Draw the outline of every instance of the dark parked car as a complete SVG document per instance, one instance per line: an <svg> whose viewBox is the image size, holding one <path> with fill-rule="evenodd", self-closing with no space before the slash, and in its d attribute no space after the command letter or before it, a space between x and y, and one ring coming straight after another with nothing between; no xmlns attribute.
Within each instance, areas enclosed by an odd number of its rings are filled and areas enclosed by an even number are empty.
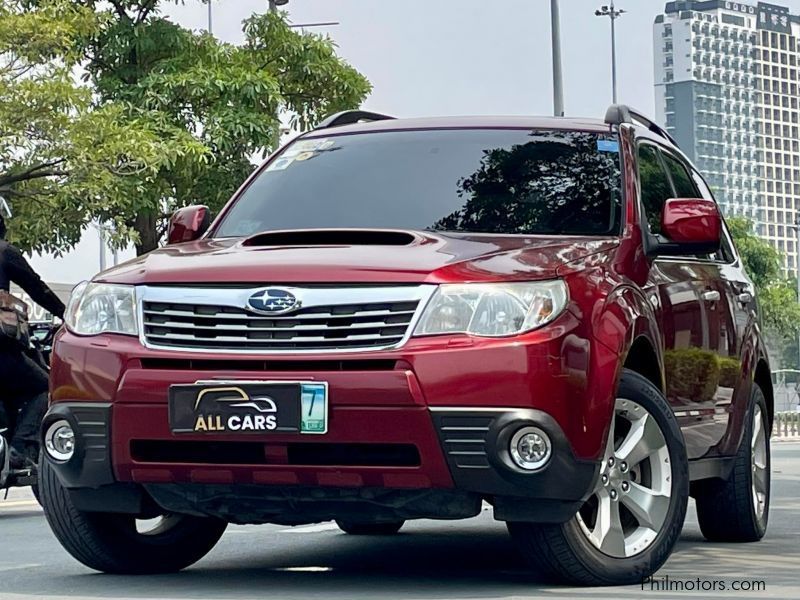
<svg viewBox="0 0 800 600"><path fill-rule="evenodd" d="M172 218L169 246L105 272L76 290L54 348L51 406L43 424L42 499L51 528L68 552L92 569L120 573L178 571L203 557L231 523L303 524L335 519L347 534L395 534L409 518L473 518L488 501L527 559L550 574L587 585L638 582L664 564L681 532L689 495L695 496L702 533L714 541L755 541L766 533L769 497L769 444L774 399L754 294L708 186L665 131L626 106L612 106L604 121L544 118L464 118L401 120L357 111L338 114L283 148L250 178L210 226L206 207L183 208Z"/></svg>

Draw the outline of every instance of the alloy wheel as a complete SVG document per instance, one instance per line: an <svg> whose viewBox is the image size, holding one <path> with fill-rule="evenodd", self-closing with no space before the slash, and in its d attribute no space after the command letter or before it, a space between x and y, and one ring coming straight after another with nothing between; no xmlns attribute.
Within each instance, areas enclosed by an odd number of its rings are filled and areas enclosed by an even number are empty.
<svg viewBox="0 0 800 600"><path fill-rule="evenodd" d="M576 515L580 528L592 544L603 553L614 558L628 558L640 553L652 545L665 523L669 509L672 489L670 456L665 437L657 421L644 407L628 399L618 398L615 402L615 408L598 482L591 496Z"/></svg>

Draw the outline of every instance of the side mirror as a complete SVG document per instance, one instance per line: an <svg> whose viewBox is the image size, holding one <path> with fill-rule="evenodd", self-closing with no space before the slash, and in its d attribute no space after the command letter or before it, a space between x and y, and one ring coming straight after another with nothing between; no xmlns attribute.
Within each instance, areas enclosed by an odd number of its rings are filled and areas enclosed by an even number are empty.
<svg viewBox="0 0 800 600"><path fill-rule="evenodd" d="M662 236L667 239L659 242L656 253L663 255L684 255L709 254L719 250L721 242L721 218L718 207L714 201L705 199L669 199L664 204L661 221L662 227Z"/></svg>
<svg viewBox="0 0 800 600"><path fill-rule="evenodd" d="M173 244L191 241L198 239L206 232L210 225L210 212L207 206L197 205L182 208L174 212L170 220L168 228L168 244Z"/></svg>

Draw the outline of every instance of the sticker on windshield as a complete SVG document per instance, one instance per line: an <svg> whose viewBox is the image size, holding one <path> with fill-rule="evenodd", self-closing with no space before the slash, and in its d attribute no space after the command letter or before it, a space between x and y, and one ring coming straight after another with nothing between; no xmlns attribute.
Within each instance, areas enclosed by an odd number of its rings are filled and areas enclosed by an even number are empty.
<svg viewBox="0 0 800 600"><path fill-rule="evenodd" d="M284 170L290 166L292 162L296 159L292 156L290 157L281 157L275 160L269 164L265 170L268 171L277 171Z"/></svg>
<svg viewBox="0 0 800 600"><path fill-rule="evenodd" d="M318 156L322 152L334 146L335 142L327 137L322 139L300 140L289 146L278 159L272 162L266 169L266 171L280 171L286 169L295 162L302 162Z"/></svg>
<svg viewBox="0 0 800 600"><path fill-rule="evenodd" d="M598 151L603 152L619 153L619 143L617 140L603 139L597 139L597 147Z"/></svg>
<svg viewBox="0 0 800 600"><path fill-rule="evenodd" d="M333 141L326 138L321 139L299 140L293 144L285 151L284 156L295 156L308 153L312 153L317 151L326 149L334 145Z"/></svg>

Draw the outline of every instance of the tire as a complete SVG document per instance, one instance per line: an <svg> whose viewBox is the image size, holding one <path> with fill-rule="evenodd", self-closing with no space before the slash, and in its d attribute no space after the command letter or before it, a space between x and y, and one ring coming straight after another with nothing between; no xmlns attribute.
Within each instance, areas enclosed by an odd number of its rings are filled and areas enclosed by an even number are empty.
<svg viewBox="0 0 800 600"><path fill-rule="evenodd" d="M657 571L669 557L681 532L686 512L689 487L688 462L682 434L672 411L663 395L650 381L636 373L625 369L619 383L612 424L596 486L578 514L565 523L507 523L510 533L524 557L537 573L549 579L580 585L622 585L637 584ZM646 498L647 510L638 509L639 517L629 507L640 506L633 499ZM600 523L602 517L604 523L615 523L617 527L604 528ZM639 432L643 443L635 443Z"/></svg>
<svg viewBox="0 0 800 600"><path fill-rule="evenodd" d="M405 522L402 520L394 522L370 523L361 523L345 520L336 520L337 526L344 532L351 535L393 535L399 532Z"/></svg>
<svg viewBox="0 0 800 600"><path fill-rule="evenodd" d="M226 529L227 523L214 519L182 515L165 516L151 531L144 533L137 531L135 518L130 515L82 512L76 508L47 460L42 460L39 476L39 485L46 518L53 532L61 544L75 559L94 570L116 574L152 574L176 572L193 564L207 554L216 544Z"/></svg>
<svg viewBox="0 0 800 600"><path fill-rule="evenodd" d="M744 431L731 474L726 481L710 480L700 483L696 496L696 507L701 532L707 540L717 542L757 542L765 535L769 519L770 479L771 465L769 439L769 421L765 397L759 386L754 383ZM754 485L759 482L763 496L759 498L760 510L757 506ZM758 437L759 431L762 435L755 445L753 437ZM756 446L763 445L760 453L755 452ZM756 473L760 473L761 477L756 479Z"/></svg>

